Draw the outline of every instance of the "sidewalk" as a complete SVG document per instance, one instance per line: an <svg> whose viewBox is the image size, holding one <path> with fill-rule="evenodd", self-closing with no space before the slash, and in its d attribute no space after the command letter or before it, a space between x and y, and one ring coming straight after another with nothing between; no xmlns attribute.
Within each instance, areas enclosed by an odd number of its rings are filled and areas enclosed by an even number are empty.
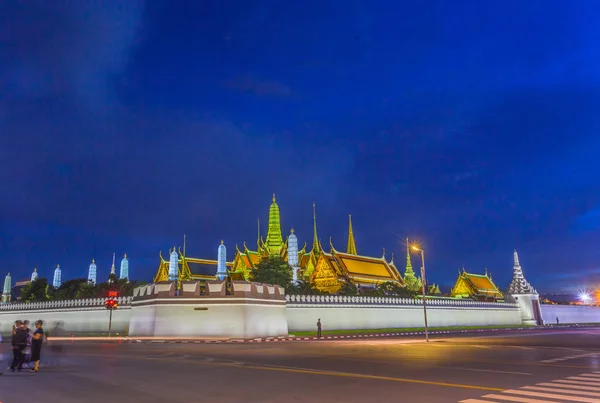
<svg viewBox="0 0 600 403"><path fill-rule="evenodd" d="M162 343L171 344L175 343L192 344L247 343L270 342L303 341L319 341L338 340L359 339L382 338L401 338L418 337L423 338L426 333L422 330L417 331L369 333L359 334L355 334L325 335L319 338L315 336L295 336L291 334L287 337L273 337L249 339L213 338L171 337L125 337L121 336L105 337L78 337L74 335L70 337L51 338L51 341L84 342L140 343ZM509 332L538 331L546 331L550 330L593 327L598 327L598 324L575 324L571 325L553 325L521 327L501 328L492 328L460 330L440 330L430 331L428 335L460 335L488 333Z"/></svg>

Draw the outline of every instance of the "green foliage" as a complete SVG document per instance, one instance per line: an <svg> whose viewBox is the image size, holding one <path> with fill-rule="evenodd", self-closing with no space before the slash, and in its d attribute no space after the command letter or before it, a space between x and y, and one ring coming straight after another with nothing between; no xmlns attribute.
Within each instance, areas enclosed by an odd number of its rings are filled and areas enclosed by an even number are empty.
<svg viewBox="0 0 600 403"><path fill-rule="evenodd" d="M345 296L357 296L358 294L358 288L348 281L345 281L340 289L337 293L338 295Z"/></svg>
<svg viewBox="0 0 600 403"><path fill-rule="evenodd" d="M21 299L26 302L33 302L46 301L50 299L47 293L50 288L48 284L47 278L38 277L38 279L28 284L21 289Z"/></svg>
<svg viewBox="0 0 600 403"><path fill-rule="evenodd" d="M289 288L286 288L286 293L292 295L321 295L328 294L318 290L314 285L314 284L309 281L302 279L295 284L291 283Z"/></svg>
<svg viewBox="0 0 600 403"><path fill-rule="evenodd" d="M253 281L268 284L274 284L282 286L286 289L290 288L292 281L292 269L285 260L278 256L271 256L260 261L257 265L253 267L250 273L250 279Z"/></svg>
<svg viewBox="0 0 600 403"><path fill-rule="evenodd" d="M417 292L400 286L396 283L390 282L385 282L383 283L379 283L370 293L370 295L377 296L384 296L406 298L414 298L417 294Z"/></svg>
<svg viewBox="0 0 600 403"><path fill-rule="evenodd" d="M60 287L53 289L51 293L50 292L50 297L55 300L66 300L73 299L77 298L78 293L81 288L87 285L88 281L84 278L79 278L66 281L62 283Z"/></svg>

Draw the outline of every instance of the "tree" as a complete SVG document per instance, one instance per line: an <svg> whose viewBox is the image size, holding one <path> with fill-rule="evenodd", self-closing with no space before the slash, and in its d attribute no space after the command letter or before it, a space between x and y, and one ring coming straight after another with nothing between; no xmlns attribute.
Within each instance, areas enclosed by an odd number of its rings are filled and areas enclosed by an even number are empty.
<svg viewBox="0 0 600 403"><path fill-rule="evenodd" d="M250 276L250 280L267 284L279 285L287 289L289 289L292 283L292 269L285 260L278 256L270 256L270 257L262 259L258 264L251 269Z"/></svg>
<svg viewBox="0 0 600 403"><path fill-rule="evenodd" d="M358 295L358 291L357 287L352 284L352 283L348 281L344 281L342 287L338 290L337 294L343 296L354 296Z"/></svg>
<svg viewBox="0 0 600 403"><path fill-rule="evenodd" d="M21 299L26 302L42 301L46 301L50 299L47 293L49 289L47 278L43 278L39 277L39 278L31 282L22 288L21 289Z"/></svg>
<svg viewBox="0 0 600 403"><path fill-rule="evenodd" d="M296 282L295 284L293 283L290 284L289 288L285 289L287 294L302 295L322 295L327 293L319 291L312 282L301 279Z"/></svg>
<svg viewBox="0 0 600 403"><path fill-rule="evenodd" d="M61 284L61 286L53 290L51 294L52 299L59 300L66 300L78 298L77 297L79 293L82 288L88 286L88 280L84 278L80 278L78 279L74 279L68 280Z"/></svg>
<svg viewBox="0 0 600 403"><path fill-rule="evenodd" d="M377 296L385 296L405 298L413 298L416 296L417 292L411 290L405 287L402 287L396 283L392 282L385 282L383 283L379 283L372 292L372 295Z"/></svg>

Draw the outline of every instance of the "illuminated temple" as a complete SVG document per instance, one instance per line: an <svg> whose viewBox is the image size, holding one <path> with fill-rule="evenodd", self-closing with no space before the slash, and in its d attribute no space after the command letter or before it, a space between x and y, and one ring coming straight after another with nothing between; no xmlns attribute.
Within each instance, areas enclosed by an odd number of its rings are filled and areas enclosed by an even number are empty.
<svg viewBox="0 0 600 403"><path fill-rule="evenodd" d="M309 252L306 243L299 249L294 229L290 229L290 235L284 239L281 228L280 210L274 194L269 211L268 226L266 238L261 235L259 226L255 250L251 250L244 241L242 249L237 246L235 256L232 262L226 262L228 277L232 280L249 280L251 271L262 259L272 256L278 256L287 261L294 272L294 279L313 283L320 291L337 292L346 282L361 287L373 287L379 283L392 282L416 291L422 287L420 278L416 277L412 267L408 247L406 259L406 269L403 277L394 262L393 255L390 261L385 258L385 250L381 257L371 257L358 254L350 215L348 225L348 237L345 251L336 250L330 238L330 251L325 251L318 237L316 214L316 208L313 203L313 242ZM214 267L218 265L218 260L193 258L186 255L185 240L183 250L175 248L170 249L168 261L159 253L160 261L158 270L154 282L177 280L181 281L200 280L215 280ZM430 290L439 292L439 288L434 285Z"/></svg>
<svg viewBox="0 0 600 403"><path fill-rule="evenodd" d="M416 275L412 266L408 239L406 239L406 265L403 273L397 268L393 255L388 262L384 250L381 256L375 257L360 255L357 250L351 215L348 221L348 235L345 251L336 249L330 237L329 244L329 252L324 249L318 236L316 208L313 203L313 240L309 251L306 242L300 249L296 235L291 228L289 236L284 238L281 227L280 210L274 194L269 210L268 223L266 238L262 236L259 223L255 248L250 250L245 241L240 249L237 244L233 261L227 263L225 248L222 241L218 248L218 260L187 257L184 237L183 249L174 247L169 250L169 258L164 259L161 251L159 267L153 282L178 280L179 284L184 281L222 279L227 277L231 280L250 280L252 268L268 257L278 256L287 262L293 271L293 281L302 281L313 284L318 290L333 293L338 292L346 283L361 288L373 288L378 284L390 282L413 291L420 291L423 285L420 277ZM503 296L487 273L483 275L467 273L463 270L451 292L452 297L485 300L501 300ZM426 291L430 295L441 295L439 285L429 284Z"/></svg>

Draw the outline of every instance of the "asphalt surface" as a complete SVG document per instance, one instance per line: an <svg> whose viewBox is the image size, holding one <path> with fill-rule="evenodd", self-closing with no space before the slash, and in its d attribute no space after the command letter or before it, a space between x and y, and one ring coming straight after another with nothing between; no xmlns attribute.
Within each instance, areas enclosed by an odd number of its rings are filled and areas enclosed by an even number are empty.
<svg viewBox="0 0 600 403"><path fill-rule="evenodd" d="M477 337L436 338L429 342L393 338L344 341L294 341L274 343L184 344L140 343L136 344L68 343L61 357L53 354L51 345L46 345L42 353L45 362L38 374L5 372L0 378L0 402L34 401L55 402L209 402L389 402L521 402L530 403L553 402L600 402L600 328L584 328L521 332L500 332ZM7 367L8 346L4 343L2 369Z"/></svg>

